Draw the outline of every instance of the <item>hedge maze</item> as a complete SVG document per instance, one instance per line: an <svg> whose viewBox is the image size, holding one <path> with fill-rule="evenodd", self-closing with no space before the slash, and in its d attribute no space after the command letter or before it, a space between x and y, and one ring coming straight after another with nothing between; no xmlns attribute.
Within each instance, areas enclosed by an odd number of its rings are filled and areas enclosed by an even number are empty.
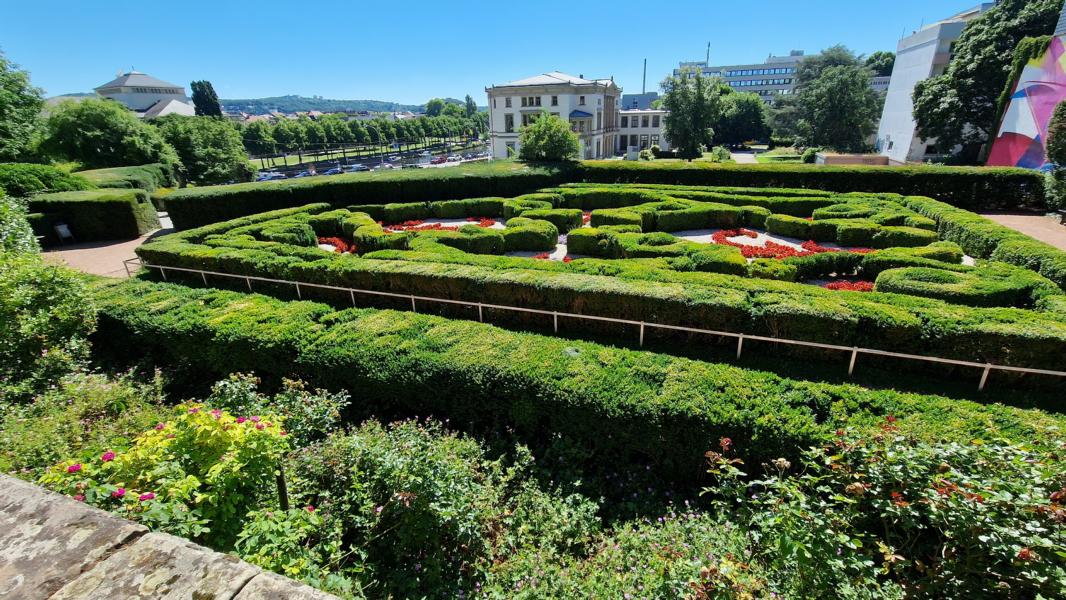
<svg viewBox="0 0 1066 600"><path fill-rule="evenodd" d="M424 296L593 315L1031 367L1058 369L1066 335L1066 254L964 210L928 198L878 193L845 193L799 188L750 188L642 183L567 183L516 196L394 203L318 203L250 215L177 233L142 246L137 253L150 264Z"/></svg>

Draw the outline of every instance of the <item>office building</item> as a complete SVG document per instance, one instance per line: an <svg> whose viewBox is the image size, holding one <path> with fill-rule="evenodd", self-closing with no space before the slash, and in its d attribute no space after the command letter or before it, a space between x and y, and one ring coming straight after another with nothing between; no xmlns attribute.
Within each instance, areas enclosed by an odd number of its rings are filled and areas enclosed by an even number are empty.
<svg viewBox="0 0 1066 600"><path fill-rule="evenodd" d="M739 65L709 66L706 61L690 62L681 62L678 69L673 72L675 76L686 70L697 69L705 76L723 78L728 85L738 91L756 93L769 102L776 96L794 93L796 82L796 71L799 63L806 57L803 51L794 50L787 56L769 56L764 63Z"/></svg>
<svg viewBox="0 0 1066 600"><path fill-rule="evenodd" d="M663 150L670 150L670 145L663 133L667 111L656 109L625 109L619 110L619 124L617 138L618 142L616 150L619 154L623 154L630 150L642 150L657 145Z"/></svg>

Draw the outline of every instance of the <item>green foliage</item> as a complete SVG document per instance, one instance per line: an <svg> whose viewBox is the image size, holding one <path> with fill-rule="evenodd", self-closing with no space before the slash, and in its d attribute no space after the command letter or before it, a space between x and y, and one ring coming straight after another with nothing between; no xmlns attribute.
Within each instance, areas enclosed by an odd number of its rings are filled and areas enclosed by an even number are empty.
<svg viewBox="0 0 1066 600"><path fill-rule="evenodd" d="M715 140L720 144L738 145L751 140L767 140L770 134L768 123L768 110L766 104L756 93L734 93L723 95L722 100L722 114L719 123L715 128Z"/></svg>
<svg viewBox="0 0 1066 600"><path fill-rule="evenodd" d="M76 456L99 456L109 450L118 451L126 449L135 436L155 425L164 415L160 379L142 384L131 376L109 378L102 375L74 373L59 380L57 384L41 390L32 403L5 405L0 418L0 472L11 473L29 479L35 479L63 459Z"/></svg>
<svg viewBox="0 0 1066 600"><path fill-rule="evenodd" d="M864 66L871 70L873 76L880 77L891 76L893 69L896 57L894 53L889 51L875 51L867 57L864 62Z"/></svg>
<svg viewBox="0 0 1066 600"><path fill-rule="evenodd" d="M96 169L76 172L76 175L84 178L99 188L119 188L123 189L132 188L153 192L160 188L172 187L178 184L178 180L174 168L168 165L157 163L145 165Z"/></svg>
<svg viewBox="0 0 1066 600"><path fill-rule="evenodd" d="M44 104L42 90L32 85L27 71L21 69L0 52L0 161L16 161L24 158L30 152L32 140L40 125L39 116ZM18 195L14 190L8 189L9 193Z"/></svg>
<svg viewBox="0 0 1066 600"><path fill-rule="evenodd" d="M818 77L803 85L799 93L799 102L801 117L798 128L807 145L826 146L842 152L862 152L868 148L867 138L875 131L880 111L880 102L876 93L870 87L870 73L868 69L857 66L830 66L822 71Z"/></svg>
<svg viewBox="0 0 1066 600"><path fill-rule="evenodd" d="M79 367L87 356L87 337L94 327L96 319L94 303L86 288L83 276L62 267L46 264L34 250L23 254L4 253L0 262L0 342L0 401L15 402L25 400L34 393L58 381L62 376Z"/></svg>
<svg viewBox="0 0 1066 600"><path fill-rule="evenodd" d="M768 474L754 482L746 481L729 451L708 453L716 483L705 491L716 496L721 510L736 513L735 523L755 540L754 557L782 577L796 597L864 597L955 598L985 596L992 590L1015 597L1057 597L1066 592L1062 550L1066 543L1061 522L1066 513L1062 457L1055 452L1002 442L930 444L901 434L891 417L878 434L860 436L841 430L834 443L805 451L798 465L781 458L763 467Z"/></svg>
<svg viewBox="0 0 1066 600"><path fill-rule="evenodd" d="M1047 157L1050 162L1061 167L1066 167L1066 102L1060 102L1055 108L1048 125L1047 146Z"/></svg>
<svg viewBox="0 0 1066 600"><path fill-rule="evenodd" d="M0 163L0 188L8 194L17 198L27 197L40 192L52 192L82 190L92 189L95 185L80 175L73 175L52 166L27 163Z"/></svg>
<svg viewBox="0 0 1066 600"><path fill-rule="evenodd" d="M994 263L976 271L950 270L928 267L909 267L884 270L876 278L876 291L890 292L941 299L954 303L975 306L1032 306L1047 294L1058 295L1059 289L1042 277L1028 270L999 263Z"/></svg>
<svg viewBox="0 0 1066 600"><path fill-rule="evenodd" d="M265 497L272 495L275 469L288 447L281 419L273 414L239 417L195 403L186 403L174 408L168 418L135 439L128 449L101 456L64 460L39 478L43 485L69 495L81 494L86 503L110 510L156 529L199 540L221 549L231 547L241 529L245 515Z"/></svg>
<svg viewBox="0 0 1066 600"><path fill-rule="evenodd" d="M37 253L39 249L34 233L27 219L27 213L26 206L20 201L6 196L0 190L0 256L6 257L16 255Z"/></svg>
<svg viewBox="0 0 1066 600"><path fill-rule="evenodd" d="M230 122L220 118L191 117L176 115L169 115L154 121L169 145L175 148L183 166L183 173L188 181L199 185L250 181L255 172L249 163L240 134Z"/></svg>
<svg viewBox="0 0 1066 600"><path fill-rule="evenodd" d="M192 98L197 116L222 117L222 109L217 95L210 81L201 80L191 82L190 86L192 90Z"/></svg>
<svg viewBox="0 0 1066 600"><path fill-rule="evenodd" d="M445 103L443 99L439 98L432 98L426 104L426 115L430 117L435 117L440 115L444 107Z"/></svg>
<svg viewBox="0 0 1066 600"><path fill-rule="evenodd" d="M66 223L78 242L135 238L160 228L158 215L146 192L139 189L100 189L95 190L41 194L31 198L29 208L32 212L42 213L47 217L37 234L46 236L46 241L51 241L55 235L51 225L59 221Z"/></svg>
<svg viewBox="0 0 1066 600"><path fill-rule="evenodd" d="M711 147L715 137L714 125L722 116L722 96L726 93L723 88L727 89L719 78L704 78L700 70L686 70L678 75L668 76L661 84L663 95L663 107L670 112L663 118L664 134L680 158L691 160L700 157L705 149Z"/></svg>
<svg viewBox="0 0 1066 600"><path fill-rule="evenodd" d="M987 143L998 124L996 120L997 98L1008 83L1013 50L1025 37L1045 35L1053 31L1062 6L1061 0L1004 0L967 24L960 37L953 45L952 57L945 74L918 82L914 91L914 114L920 136L927 139L936 138L938 144L946 148L962 145L961 160L976 162L981 144Z"/></svg>
<svg viewBox="0 0 1066 600"><path fill-rule="evenodd" d="M558 117L550 114L545 110L531 123L519 129L519 158L528 161L566 161L578 158L580 150L580 144L577 134L572 132L569 124Z"/></svg>
<svg viewBox="0 0 1066 600"><path fill-rule="evenodd" d="M133 113L117 102L100 99L88 99L80 101L64 101L57 105L51 112L45 123L44 137L41 143L41 151L51 156L79 162L91 168L161 163L170 166L178 166L180 162L174 149L165 141L156 128L139 120Z"/></svg>
<svg viewBox="0 0 1066 600"><path fill-rule="evenodd" d="M816 55L806 57L798 63L796 74L797 83L801 88L819 79L826 70L836 67L857 67L863 64L859 57L851 49L839 44L825 49Z"/></svg>

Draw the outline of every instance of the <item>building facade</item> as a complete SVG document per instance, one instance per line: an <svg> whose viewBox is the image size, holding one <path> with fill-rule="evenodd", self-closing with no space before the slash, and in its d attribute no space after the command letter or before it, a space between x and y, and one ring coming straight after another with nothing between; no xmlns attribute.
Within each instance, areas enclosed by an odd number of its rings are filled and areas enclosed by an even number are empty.
<svg viewBox="0 0 1066 600"><path fill-rule="evenodd" d="M93 89L99 96L120 102L142 118L153 118L170 114L194 115L195 111L192 102L186 95L183 87L157 79L149 75L135 71L131 71L120 75L115 79Z"/></svg>
<svg viewBox="0 0 1066 600"><path fill-rule="evenodd" d="M618 128L618 112L621 90L612 79L587 79L558 72L549 73L488 87L489 125L493 158L516 157L520 149L519 130L545 112L567 121L578 136L581 144L580 156L585 159L602 158L614 153Z"/></svg>
<svg viewBox="0 0 1066 600"><path fill-rule="evenodd" d="M756 64L711 66L706 61L690 62L681 62L678 68L673 71L675 76L694 69L709 77L721 77L731 87L738 91L756 93L768 102L772 102L775 97L794 93L796 85L796 72L798 64L806 57L803 51L794 50L787 56L769 56L765 62Z"/></svg>
<svg viewBox="0 0 1066 600"><path fill-rule="evenodd" d="M968 22L993 6L994 2L986 2L943 20L929 25L900 40L875 143L878 152L888 157L893 164L900 164L938 158L948 153L953 149L938 148L935 140L923 140L917 134L913 113L913 93L917 83L926 79L943 74L950 60L953 46Z"/></svg>
<svg viewBox="0 0 1066 600"><path fill-rule="evenodd" d="M668 113L664 109L623 109L619 111L619 122L616 152L620 154L624 154L631 150L639 151L657 145L663 150L670 150L670 145L663 133L665 125L665 117Z"/></svg>
<svg viewBox="0 0 1066 600"><path fill-rule="evenodd" d="M622 94L621 99L620 109L651 109L653 102L660 98L658 93L653 91L639 94Z"/></svg>

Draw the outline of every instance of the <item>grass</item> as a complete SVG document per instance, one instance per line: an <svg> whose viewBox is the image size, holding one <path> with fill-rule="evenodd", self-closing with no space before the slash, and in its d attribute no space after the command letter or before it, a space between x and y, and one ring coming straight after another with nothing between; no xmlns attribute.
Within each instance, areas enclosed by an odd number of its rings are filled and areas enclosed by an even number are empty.
<svg viewBox="0 0 1066 600"><path fill-rule="evenodd" d="M801 155L793 148L777 148L767 152L755 154L755 158L758 163L765 164L796 163L801 163Z"/></svg>

